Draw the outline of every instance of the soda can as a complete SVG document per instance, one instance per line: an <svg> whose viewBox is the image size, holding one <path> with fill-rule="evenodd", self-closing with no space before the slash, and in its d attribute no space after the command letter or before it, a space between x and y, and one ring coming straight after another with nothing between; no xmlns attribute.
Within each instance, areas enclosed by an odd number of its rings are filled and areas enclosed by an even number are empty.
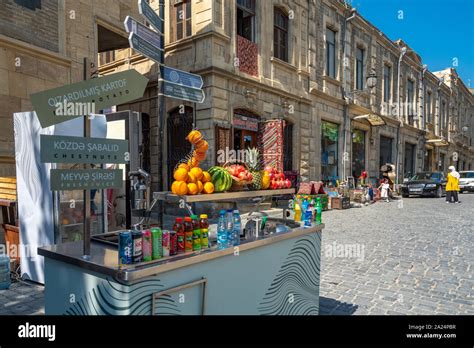
<svg viewBox="0 0 474 348"><path fill-rule="evenodd" d="M151 232L150 230L146 230L142 232L142 245L143 261L151 261L152 259L152 241Z"/></svg>
<svg viewBox="0 0 474 348"><path fill-rule="evenodd" d="M177 233L174 231L170 231L170 244L169 242L170 248L169 255L172 256L177 254L178 250L177 251L178 246L178 242Z"/></svg>
<svg viewBox="0 0 474 348"><path fill-rule="evenodd" d="M121 265L132 264L132 254L133 244L132 235L131 231L124 231L119 233L119 248L118 252L119 256L119 265Z"/></svg>
<svg viewBox="0 0 474 348"><path fill-rule="evenodd" d="M152 256L153 260L159 259L163 256L162 233L161 229L159 228L155 227L151 229L152 247Z"/></svg>
<svg viewBox="0 0 474 348"><path fill-rule="evenodd" d="M170 232L168 231L163 231L162 238L162 243L163 257L167 257L170 256Z"/></svg>
<svg viewBox="0 0 474 348"><path fill-rule="evenodd" d="M136 231L136 230L132 232L133 247L132 258L134 263L141 262L143 254L142 253L142 232L140 231Z"/></svg>

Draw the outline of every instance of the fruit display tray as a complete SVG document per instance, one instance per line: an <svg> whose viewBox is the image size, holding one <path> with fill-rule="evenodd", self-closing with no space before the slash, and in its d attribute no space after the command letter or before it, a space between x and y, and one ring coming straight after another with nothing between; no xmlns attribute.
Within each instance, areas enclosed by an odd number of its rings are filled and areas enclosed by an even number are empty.
<svg viewBox="0 0 474 348"><path fill-rule="evenodd" d="M185 203L201 202L224 201L228 201L260 197L275 196L293 194L295 193L295 188L291 188L287 189L266 190L246 191L242 191L218 193L208 194L188 195L180 196L172 193L168 191L164 192L153 192L153 199L160 200L172 203L176 203L183 199Z"/></svg>

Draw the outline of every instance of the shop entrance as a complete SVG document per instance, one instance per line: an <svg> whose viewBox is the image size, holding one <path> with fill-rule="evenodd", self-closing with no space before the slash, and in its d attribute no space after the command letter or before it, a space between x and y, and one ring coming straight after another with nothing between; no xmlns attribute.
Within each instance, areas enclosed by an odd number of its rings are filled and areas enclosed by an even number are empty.
<svg viewBox="0 0 474 348"><path fill-rule="evenodd" d="M352 135L352 176L355 178L359 178L361 174L365 169L365 132L361 130L354 129Z"/></svg>
<svg viewBox="0 0 474 348"><path fill-rule="evenodd" d="M404 178L408 178L412 177L415 173L415 150L416 146L414 144L406 143L405 142L405 146L404 167Z"/></svg>
<svg viewBox="0 0 474 348"><path fill-rule="evenodd" d="M331 182L335 185L335 182L338 178L338 141L339 137L338 130L339 125L330 122L322 121L321 128L321 174L323 182Z"/></svg>
<svg viewBox="0 0 474 348"><path fill-rule="evenodd" d="M393 139L388 137L382 136L380 138L380 149L379 164L379 168L383 165L389 163L393 164L392 151ZM382 173L380 173L380 178L382 178Z"/></svg>
<svg viewBox="0 0 474 348"><path fill-rule="evenodd" d="M259 117L246 110L236 109L233 116L233 149L237 151L240 150L245 150L253 147L257 147L258 135L258 131Z"/></svg>
<svg viewBox="0 0 474 348"><path fill-rule="evenodd" d="M424 168L425 171L431 171L432 169L432 162L433 150L431 149L427 149L425 153L425 157Z"/></svg>

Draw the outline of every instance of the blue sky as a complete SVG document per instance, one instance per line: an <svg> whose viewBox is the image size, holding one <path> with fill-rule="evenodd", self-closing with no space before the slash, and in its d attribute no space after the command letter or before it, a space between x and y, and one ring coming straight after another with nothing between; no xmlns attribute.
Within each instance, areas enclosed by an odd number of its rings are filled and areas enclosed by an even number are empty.
<svg viewBox="0 0 474 348"><path fill-rule="evenodd" d="M474 0L351 0L352 6L356 8L360 14L379 29L392 40L402 39L421 56L424 64L428 64L428 70L433 71L442 70L448 67L454 67L467 86L470 78L470 86L474 89ZM453 66L453 58L458 59L458 66ZM404 18L399 20L399 14Z"/></svg>

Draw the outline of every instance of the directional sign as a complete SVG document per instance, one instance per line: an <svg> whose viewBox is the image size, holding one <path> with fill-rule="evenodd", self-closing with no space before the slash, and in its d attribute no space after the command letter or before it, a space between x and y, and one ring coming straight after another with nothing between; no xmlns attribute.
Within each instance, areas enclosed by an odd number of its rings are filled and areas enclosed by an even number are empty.
<svg viewBox="0 0 474 348"><path fill-rule="evenodd" d="M200 75L193 74L188 72L164 66L161 66L160 68L162 78L166 81L176 84L199 89L203 87L203 81Z"/></svg>
<svg viewBox="0 0 474 348"><path fill-rule="evenodd" d="M43 128L85 115L84 110L90 108L85 106L93 105L93 108L97 111L116 105L122 104L136 99L142 97L149 80L135 70L131 69L126 71L84 81L41 92L31 95L31 102L36 113ZM63 103L73 107L66 109L64 113L56 114L59 105L63 110Z"/></svg>
<svg viewBox="0 0 474 348"><path fill-rule="evenodd" d="M124 22L125 30L129 33L133 33L147 41L149 43L156 47L156 49L163 51L161 48L162 34L153 31L148 28L142 24L138 22L131 17L127 16Z"/></svg>
<svg viewBox="0 0 474 348"><path fill-rule="evenodd" d="M127 163L129 160L128 140L77 137L67 136L41 135L40 140L40 158L42 163L94 163L98 164L109 163Z"/></svg>
<svg viewBox="0 0 474 348"><path fill-rule="evenodd" d="M50 171L51 183L51 190L55 191L66 190L89 190L94 189L117 188L123 187L122 175L123 171L119 169L53 169Z"/></svg>
<svg viewBox="0 0 474 348"><path fill-rule="evenodd" d="M182 100L187 100L193 102L200 103L204 103L205 96L203 90L185 86L172 83L167 81L163 81L164 96Z"/></svg>
<svg viewBox="0 0 474 348"><path fill-rule="evenodd" d="M136 34L130 33L129 39L130 47L136 51L153 60L159 64L162 64L164 60L163 51L160 51L154 46Z"/></svg>
<svg viewBox="0 0 474 348"><path fill-rule="evenodd" d="M164 22L149 5L145 0L138 0L138 4L139 12L153 27L161 33L165 32L164 31Z"/></svg>

